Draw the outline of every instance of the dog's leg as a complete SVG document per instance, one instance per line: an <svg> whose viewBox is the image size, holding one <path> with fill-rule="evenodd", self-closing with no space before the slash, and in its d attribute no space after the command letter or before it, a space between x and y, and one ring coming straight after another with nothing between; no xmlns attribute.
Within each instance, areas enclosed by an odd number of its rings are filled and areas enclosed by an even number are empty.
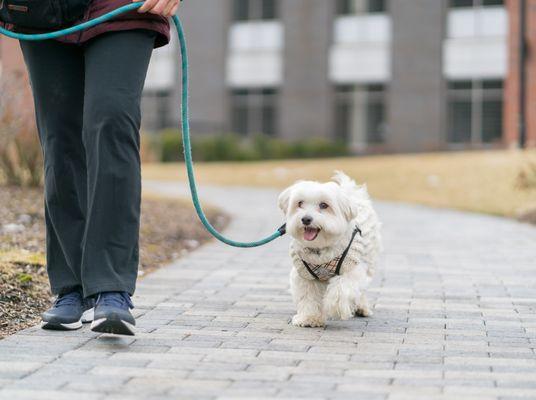
<svg viewBox="0 0 536 400"><path fill-rule="evenodd" d="M328 317L337 318L343 320L349 320L354 314L359 292L353 280L345 274L344 274L330 279L324 298L324 312Z"/></svg>
<svg viewBox="0 0 536 400"><path fill-rule="evenodd" d="M292 319L292 324L296 326L305 327L321 327L325 325L325 319L322 308L322 301L325 290L325 285L319 282L302 278L294 268L291 270L290 283L292 296L297 309L297 313Z"/></svg>
<svg viewBox="0 0 536 400"><path fill-rule="evenodd" d="M373 312L370 307L368 299L365 293L363 292L360 297L359 301L356 308L355 315L361 317L369 317L373 315Z"/></svg>

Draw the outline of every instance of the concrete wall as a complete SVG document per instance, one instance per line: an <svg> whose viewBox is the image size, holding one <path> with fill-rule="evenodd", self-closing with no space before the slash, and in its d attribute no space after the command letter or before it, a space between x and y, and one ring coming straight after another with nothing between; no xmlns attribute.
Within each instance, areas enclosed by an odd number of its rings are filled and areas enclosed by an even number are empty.
<svg viewBox="0 0 536 400"><path fill-rule="evenodd" d="M287 0L280 2L280 12L283 21L285 33L284 66L284 82L280 92L280 136L286 138L295 138L319 136L330 136L333 125L332 121L333 115L333 90L332 85L329 81L329 52L332 39L335 8L333 1L319 0Z"/></svg>
<svg viewBox="0 0 536 400"><path fill-rule="evenodd" d="M284 32L283 25L280 21L250 21L232 24L229 34L226 79L228 87L245 88L279 87L282 83L283 67Z"/></svg>
<svg viewBox="0 0 536 400"><path fill-rule="evenodd" d="M388 14L368 14L337 17L335 21L333 44L330 53L330 78L332 82L339 84L350 84L388 82L391 75L391 19Z"/></svg>
<svg viewBox="0 0 536 400"><path fill-rule="evenodd" d="M228 28L230 24L232 5L230 0L195 0L182 2L180 14L187 36L190 64L190 105L192 129L197 132L220 132L229 129L229 117L228 90L225 83L227 43ZM180 76L178 72L174 98L170 99L173 103L171 107L178 107L180 95ZM180 71L178 57L177 59L177 71ZM173 114L178 118L178 112Z"/></svg>
<svg viewBox="0 0 536 400"><path fill-rule="evenodd" d="M447 79L460 80L483 79L504 79L506 73L508 60L507 47L508 13L504 6L494 7L462 8L452 8L448 11L447 20L446 39L443 46L444 56L444 74Z"/></svg>
<svg viewBox="0 0 536 400"><path fill-rule="evenodd" d="M392 80L390 84L388 100L388 123L387 146L390 150L403 151L420 151L435 150L444 147L445 105L442 53L442 44L445 32L445 17L447 0L406 0L389 2L392 18Z"/></svg>

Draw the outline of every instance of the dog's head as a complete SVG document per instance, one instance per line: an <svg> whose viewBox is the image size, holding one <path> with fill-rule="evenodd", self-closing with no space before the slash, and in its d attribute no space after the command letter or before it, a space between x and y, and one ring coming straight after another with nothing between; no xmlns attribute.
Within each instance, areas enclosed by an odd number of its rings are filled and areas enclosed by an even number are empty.
<svg viewBox="0 0 536 400"><path fill-rule="evenodd" d="M348 231L351 221L357 217L358 207L351 193L356 184L345 175L338 173L332 182L322 183L311 181L301 181L296 183L283 191L279 196L278 202L279 206L286 215L287 231L293 238L307 247L321 248L331 246L343 235Z"/></svg>

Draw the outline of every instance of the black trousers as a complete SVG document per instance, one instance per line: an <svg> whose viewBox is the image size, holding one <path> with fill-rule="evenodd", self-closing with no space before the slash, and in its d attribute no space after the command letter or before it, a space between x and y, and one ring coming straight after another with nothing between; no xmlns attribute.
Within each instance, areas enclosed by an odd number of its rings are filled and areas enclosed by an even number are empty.
<svg viewBox="0 0 536 400"><path fill-rule="evenodd" d="M56 41L34 42L20 42L29 73L34 97L39 136L44 156L45 182L45 210L47 241L47 268L53 293L60 294L82 287L85 297L108 291L134 292L139 262L139 233L141 190L140 157L139 153L140 141L139 132L141 120L140 104L142 91L156 36L152 31L132 30L101 35L82 45L66 44Z"/></svg>

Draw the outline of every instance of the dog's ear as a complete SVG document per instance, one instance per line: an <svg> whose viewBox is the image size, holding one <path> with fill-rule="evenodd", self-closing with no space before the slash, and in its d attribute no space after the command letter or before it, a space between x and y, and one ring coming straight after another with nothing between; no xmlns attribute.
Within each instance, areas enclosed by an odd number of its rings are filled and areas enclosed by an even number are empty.
<svg viewBox="0 0 536 400"><path fill-rule="evenodd" d="M351 221L357 217L358 211L358 205L354 198L342 189L339 193L339 201L342 212L345 217L347 221Z"/></svg>
<svg viewBox="0 0 536 400"><path fill-rule="evenodd" d="M336 170L335 172L334 170L334 175L331 179L336 183L342 188L346 190L350 190L356 187L356 182L343 172L338 170Z"/></svg>
<svg viewBox="0 0 536 400"><path fill-rule="evenodd" d="M292 185L281 192L278 198L278 205L281 210L285 213L286 213L289 205L289 202L292 191L295 185Z"/></svg>

